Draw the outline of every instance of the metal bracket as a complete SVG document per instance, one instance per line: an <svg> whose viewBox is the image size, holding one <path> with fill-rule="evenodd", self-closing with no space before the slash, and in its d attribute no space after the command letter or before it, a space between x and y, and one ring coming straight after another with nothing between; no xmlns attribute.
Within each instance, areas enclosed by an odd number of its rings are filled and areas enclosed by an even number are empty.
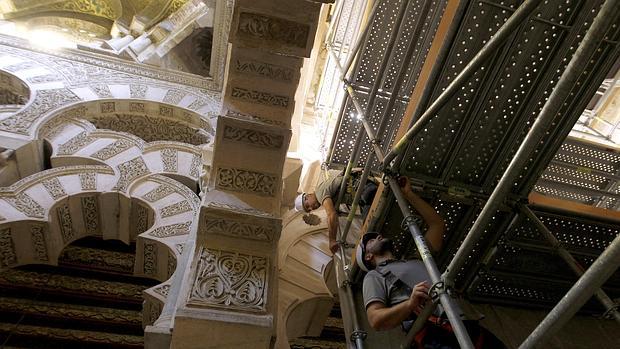
<svg viewBox="0 0 620 349"><path fill-rule="evenodd" d="M341 240L337 240L337 243L345 248L353 248L357 246L354 244L347 243L346 241Z"/></svg>
<svg viewBox="0 0 620 349"><path fill-rule="evenodd" d="M358 331L353 331L351 335L351 340L354 341L358 339L360 339L365 340L367 337L367 332L362 330L356 330Z"/></svg>
<svg viewBox="0 0 620 349"><path fill-rule="evenodd" d="M433 284L429 290L429 295L435 303L440 296L440 295L446 293L444 294L449 294L447 285L443 281L439 281L434 284Z"/></svg>
<svg viewBox="0 0 620 349"><path fill-rule="evenodd" d="M405 217L401 223L401 228L403 229L407 229L410 224L417 224L416 219L414 215L407 215L409 216Z"/></svg>
<svg viewBox="0 0 620 349"><path fill-rule="evenodd" d="M620 305L616 302L614 302L612 306L607 309L601 316L604 319L613 319L614 317L615 316L611 313L618 311L618 310L620 307Z"/></svg>

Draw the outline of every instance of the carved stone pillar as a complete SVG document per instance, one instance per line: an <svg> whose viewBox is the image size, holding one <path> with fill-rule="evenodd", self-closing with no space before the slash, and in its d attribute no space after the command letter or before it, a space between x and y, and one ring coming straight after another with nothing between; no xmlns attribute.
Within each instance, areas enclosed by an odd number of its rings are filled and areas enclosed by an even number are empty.
<svg viewBox="0 0 620 349"><path fill-rule="evenodd" d="M172 334L172 347L195 348L271 348L275 345L278 314L278 259L277 248L282 226L280 214L282 204L283 168L291 135L290 124L294 108L294 100L304 56L308 56L313 44L320 4L303 0L236 1L230 38L232 44L228 76L222 112L218 120L211 168L207 182L207 191L203 196L196 243L190 268L184 279Z"/></svg>

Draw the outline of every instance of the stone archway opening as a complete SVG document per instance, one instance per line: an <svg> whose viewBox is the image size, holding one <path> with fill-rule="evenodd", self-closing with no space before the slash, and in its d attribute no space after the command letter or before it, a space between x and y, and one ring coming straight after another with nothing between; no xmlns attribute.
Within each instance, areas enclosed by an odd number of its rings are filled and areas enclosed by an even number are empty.
<svg viewBox="0 0 620 349"><path fill-rule="evenodd" d="M0 70L0 119L2 119L6 116L11 115L22 109L27 104L30 99L31 95L30 89L26 83L16 76L4 70Z"/></svg>

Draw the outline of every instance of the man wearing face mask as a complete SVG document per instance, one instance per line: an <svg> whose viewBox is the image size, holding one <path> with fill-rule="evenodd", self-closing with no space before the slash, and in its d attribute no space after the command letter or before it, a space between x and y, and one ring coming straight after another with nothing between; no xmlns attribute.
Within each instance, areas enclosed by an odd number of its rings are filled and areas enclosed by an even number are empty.
<svg viewBox="0 0 620 349"><path fill-rule="evenodd" d="M369 323L374 330L388 330L402 325L403 330L407 331L412 322L424 307L429 298L430 278L423 262L418 259L405 261L396 259L393 252L392 241L375 232L368 232L362 238L356 252L356 261L362 270L367 272L363 282L363 297ZM445 226L443 219L431 206L412 191L409 180L403 176L399 180L404 196L429 227L424 236L431 251L438 252L442 249ZM430 322L418 333L413 344L413 348L440 348L445 349L460 348L449 324L442 315L442 309L439 305ZM503 344L489 332L480 327L476 321L466 321L466 326L477 348L506 348Z"/></svg>

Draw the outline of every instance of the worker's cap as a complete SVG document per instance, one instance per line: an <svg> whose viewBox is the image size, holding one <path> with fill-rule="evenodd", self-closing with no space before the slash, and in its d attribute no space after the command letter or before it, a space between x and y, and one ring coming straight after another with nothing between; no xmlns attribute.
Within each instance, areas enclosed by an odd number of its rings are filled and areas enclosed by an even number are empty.
<svg viewBox="0 0 620 349"><path fill-rule="evenodd" d="M366 250L366 246L367 242L379 236L380 234L376 232L367 232L362 238L356 249L356 261L361 270L367 272L373 268L372 264L364 258Z"/></svg>
<svg viewBox="0 0 620 349"><path fill-rule="evenodd" d="M296 212L307 212L303 204L305 199L306 193L301 193L303 194L299 194L295 199L295 207L294 207Z"/></svg>

